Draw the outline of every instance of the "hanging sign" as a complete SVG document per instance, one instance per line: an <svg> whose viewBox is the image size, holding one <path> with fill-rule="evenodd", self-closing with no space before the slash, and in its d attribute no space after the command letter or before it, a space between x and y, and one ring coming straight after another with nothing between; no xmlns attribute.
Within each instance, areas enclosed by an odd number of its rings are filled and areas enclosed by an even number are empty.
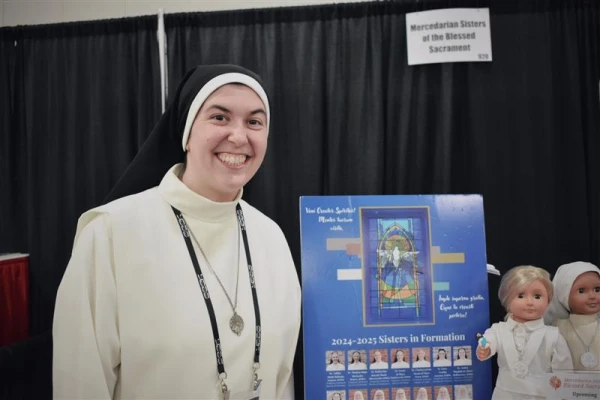
<svg viewBox="0 0 600 400"><path fill-rule="evenodd" d="M489 13L489 8L454 8L412 13L406 15L407 48L408 60L408 65L412 65L451 62L492 62L492 56Z"/></svg>

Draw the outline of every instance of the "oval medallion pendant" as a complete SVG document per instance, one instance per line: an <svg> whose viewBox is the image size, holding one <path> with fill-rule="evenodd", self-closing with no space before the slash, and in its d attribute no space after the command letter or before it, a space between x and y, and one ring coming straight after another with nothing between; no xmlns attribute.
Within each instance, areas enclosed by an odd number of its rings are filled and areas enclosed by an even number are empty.
<svg viewBox="0 0 600 400"><path fill-rule="evenodd" d="M230 319L229 324L231 331L238 336L240 336L244 327L244 322L242 318L235 311L233 315Z"/></svg>
<svg viewBox="0 0 600 400"><path fill-rule="evenodd" d="M594 353L588 350L581 355L580 360L581 364L586 368L590 369L595 368L598 364L598 359Z"/></svg>

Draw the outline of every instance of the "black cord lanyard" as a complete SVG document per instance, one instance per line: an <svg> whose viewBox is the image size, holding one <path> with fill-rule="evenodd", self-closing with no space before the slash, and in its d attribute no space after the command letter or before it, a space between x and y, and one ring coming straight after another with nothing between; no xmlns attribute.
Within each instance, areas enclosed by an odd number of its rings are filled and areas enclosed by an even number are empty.
<svg viewBox="0 0 600 400"><path fill-rule="evenodd" d="M215 314L213 306L206 283L190 238L190 234L188 226L183 216L179 210L174 207L172 207L174 213L176 217L192 261L209 316L213 334L217 365L218 372L223 392L228 391L227 387L223 381L227 376L222 355L220 338ZM256 372L260 366L261 330L260 313L253 270L250 254L244 217L239 202L236 207L236 213L243 240L246 257L254 307L256 331L255 332L255 341L254 362L253 366L254 372L255 387L259 384Z"/></svg>

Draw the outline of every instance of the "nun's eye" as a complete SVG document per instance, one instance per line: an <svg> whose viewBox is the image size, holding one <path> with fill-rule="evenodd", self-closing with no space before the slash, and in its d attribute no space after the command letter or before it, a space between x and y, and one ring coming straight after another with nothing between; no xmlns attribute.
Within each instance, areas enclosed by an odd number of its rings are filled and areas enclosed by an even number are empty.
<svg viewBox="0 0 600 400"><path fill-rule="evenodd" d="M222 114L217 114L212 117L212 118L218 121L224 121L226 120L226 116Z"/></svg>

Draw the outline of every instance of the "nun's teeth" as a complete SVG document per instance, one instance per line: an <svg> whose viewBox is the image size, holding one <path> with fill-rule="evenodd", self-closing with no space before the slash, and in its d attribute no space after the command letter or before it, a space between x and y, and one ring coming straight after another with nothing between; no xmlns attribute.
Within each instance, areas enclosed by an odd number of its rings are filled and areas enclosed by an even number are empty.
<svg viewBox="0 0 600 400"><path fill-rule="evenodd" d="M238 166L242 164L246 161L247 155L243 155L225 154L222 153L218 155L218 158L225 163L232 166Z"/></svg>

